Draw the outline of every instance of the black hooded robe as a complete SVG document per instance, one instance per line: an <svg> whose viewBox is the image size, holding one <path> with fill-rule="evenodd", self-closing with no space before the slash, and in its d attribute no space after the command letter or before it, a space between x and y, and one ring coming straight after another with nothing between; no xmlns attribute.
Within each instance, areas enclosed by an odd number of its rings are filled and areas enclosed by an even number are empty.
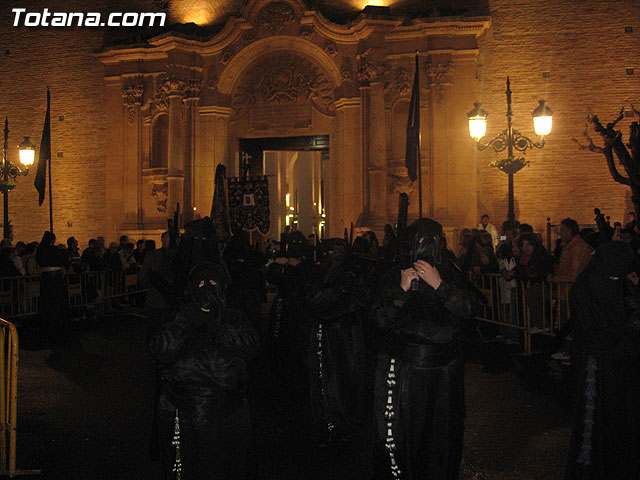
<svg viewBox="0 0 640 480"><path fill-rule="evenodd" d="M350 433L354 433L364 422L366 411L366 381L367 367L363 324L367 319L368 294L354 271L337 271L336 279L332 281L326 263L322 266L321 278L311 291L309 298L311 325L309 332L311 346L308 353L311 409L320 442L331 441L337 438L345 440Z"/></svg>
<svg viewBox="0 0 640 480"><path fill-rule="evenodd" d="M572 358L577 387L576 391L574 420L566 476L566 480L640 479L640 358L638 350L639 326L632 321L624 299L628 294L625 277L632 267L633 253L630 247L620 242L608 242L599 247L590 263L576 281L569 294L569 300L574 338Z"/></svg>
<svg viewBox="0 0 640 480"><path fill-rule="evenodd" d="M149 344L152 353L161 365L161 385L157 411L157 428L163 463L165 478L175 478L175 471L180 468L182 480L223 479L244 480L250 478L252 466L250 451L251 441L250 415L246 395L247 364L256 354L259 346L257 330L241 311L225 307L223 302L209 312L204 311L192 300L181 307L176 315L160 325L157 331L151 334Z"/></svg>

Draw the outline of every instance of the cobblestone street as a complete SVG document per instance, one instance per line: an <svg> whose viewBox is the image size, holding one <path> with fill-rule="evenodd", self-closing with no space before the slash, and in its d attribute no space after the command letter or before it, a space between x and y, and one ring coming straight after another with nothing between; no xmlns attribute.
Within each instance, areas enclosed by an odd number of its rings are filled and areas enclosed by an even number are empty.
<svg viewBox="0 0 640 480"><path fill-rule="evenodd" d="M19 469L42 469L41 479L126 479L137 480L161 478L159 466L149 458L149 444L154 388L154 365L145 345L145 330L142 317L121 316L78 327L82 348L53 351L35 347L27 332L21 335L18 418L18 446L17 465ZM553 480L562 478L570 432L568 413L555 396L536 388L529 388L513 370L498 374L486 373L478 362L469 361L466 368L467 413L464 454L461 478L465 480ZM252 399L259 480L300 479L368 479L370 431L366 431L342 448L317 449L309 441L304 405L293 404L275 395L269 382L257 370Z"/></svg>

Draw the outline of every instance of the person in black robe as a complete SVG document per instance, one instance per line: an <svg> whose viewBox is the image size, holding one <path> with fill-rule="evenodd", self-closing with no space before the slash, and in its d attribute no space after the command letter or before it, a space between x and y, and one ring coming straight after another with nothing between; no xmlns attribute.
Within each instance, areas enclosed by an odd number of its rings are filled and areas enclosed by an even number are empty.
<svg viewBox="0 0 640 480"><path fill-rule="evenodd" d="M231 237L223 253L223 258L230 275L232 288L230 288L228 301L229 305L245 312L249 320L256 324L262 339L266 333L266 325L263 325L261 313L262 304L266 299L265 281L263 267L267 260L263 255L249 244L249 236L247 232L241 231Z"/></svg>
<svg viewBox="0 0 640 480"><path fill-rule="evenodd" d="M266 276L269 283L277 286L278 292L272 303L270 321L266 340L265 351L266 360L276 383L282 388L278 389L284 397L305 393L307 355L309 350L308 333L309 323L306 296L315 265L309 261L306 240L299 230L288 235L286 252L275 259L267 268Z"/></svg>
<svg viewBox="0 0 640 480"><path fill-rule="evenodd" d="M56 346L75 343L71 337L68 304L68 294L64 278L65 269L69 266L69 260L65 251L55 247L56 236L51 232L46 230L36 251L36 260L41 272L40 281L39 314L43 337Z"/></svg>
<svg viewBox="0 0 640 480"><path fill-rule="evenodd" d="M418 480L457 480L463 446L464 388L463 362L456 344L456 338L463 323L473 317L477 301L476 296L466 285L453 261L454 255L447 250L441 224L429 219L419 219L405 231L404 249L410 253L402 266L394 266L383 278L379 305L375 313L375 320L383 336L377 362L374 406L375 414L374 475L375 480L392 479Z"/></svg>
<svg viewBox="0 0 640 480"><path fill-rule="evenodd" d="M349 435L356 432L363 425L365 410L365 391L366 357L363 326L367 316L370 297L363 285L358 270L349 261L347 246L343 239L330 239L319 245L320 267L308 296L311 318L309 360L309 372L311 409L319 444L324 446L336 440L347 441Z"/></svg>
<svg viewBox="0 0 640 480"><path fill-rule="evenodd" d="M566 480L640 479L640 381L639 339L640 327L637 317L637 294L626 278L632 269L634 257L631 247L621 242L606 242L596 250L591 261L577 279L569 294L573 339L571 361L576 377L575 413L566 476Z"/></svg>
<svg viewBox="0 0 640 480"><path fill-rule="evenodd" d="M247 363L256 355L258 348L258 335L256 329L241 311L225 307L226 274L220 266L212 263L203 263L192 270L189 276L187 301L180 306L176 315L163 323L150 337L149 344L152 353L161 365L161 385L156 420L165 478L175 478L178 471L182 480L217 478L245 480L252 475L250 414L246 396Z"/></svg>

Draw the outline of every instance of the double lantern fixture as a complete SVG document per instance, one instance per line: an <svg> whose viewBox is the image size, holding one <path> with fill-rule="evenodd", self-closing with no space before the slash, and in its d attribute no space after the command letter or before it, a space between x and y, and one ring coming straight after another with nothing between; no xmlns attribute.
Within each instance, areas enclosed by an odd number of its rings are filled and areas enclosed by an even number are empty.
<svg viewBox="0 0 640 480"><path fill-rule="evenodd" d="M525 157L514 157L514 151L520 152L524 155L527 149L543 148L545 144L544 137L550 133L552 128L552 110L546 105L544 100L539 100L539 105L532 113L535 133L542 138L536 142L523 135L512 127L513 114L511 107L511 94L509 77L507 77L507 88L506 92L507 100L507 128L484 144L480 141L486 135L488 113L481 108L481 103L475 103L474 109L467 113L468 118L470 135L476 142L478 150L482 151L490 147L497 153L507 150L507 158L492 162L491 166L496 167L508 174L509 179L508 202L508 223L512 228L515 223L513 186L513 176L527 164Z"/></svg>
<svg viewBox="0 0 640 480"><path fill-rule="evenodd" d="M4 238L11 238L11 227L8 215L8 195L11 190L17 186L17 177L21 175L27 175L30 167L34 164L35 156L35 145L29 139L29 137L25 137L22 143L18 146L19 150L19 164L15 164L8 160L8 137L9 133L8 124L8 118L5 118L3 155L1 168L0 191L3 195L4 199L3 212L3 228L4 226L3 234Z"/></svg>

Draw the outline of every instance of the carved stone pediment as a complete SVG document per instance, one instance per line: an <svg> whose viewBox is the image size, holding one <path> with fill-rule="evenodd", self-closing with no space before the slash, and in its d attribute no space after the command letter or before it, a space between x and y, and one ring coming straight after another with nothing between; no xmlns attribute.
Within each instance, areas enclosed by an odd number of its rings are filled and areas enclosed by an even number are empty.
<svg viewBox="0 0 640 480"><path fill-rule="evenodd" d="M268 4L260 10L257 19L257 27L263 35L278 35L290 24L294 23L296 20L296 14L293 8L285 2L274 2Z"/></svg>
<svg viewBox="0 0 640 480"><path fill-rule="evenodd" d="M282 105L301 105L308 104L312 105L322 112L330 115L334 114L333 97L333 87L327 75L315 64L310 60L288 53L280 53L257 61L246 71L232 92L232 104L235 118L243 117L252 107L259 105L269 106Z"/></svg>

